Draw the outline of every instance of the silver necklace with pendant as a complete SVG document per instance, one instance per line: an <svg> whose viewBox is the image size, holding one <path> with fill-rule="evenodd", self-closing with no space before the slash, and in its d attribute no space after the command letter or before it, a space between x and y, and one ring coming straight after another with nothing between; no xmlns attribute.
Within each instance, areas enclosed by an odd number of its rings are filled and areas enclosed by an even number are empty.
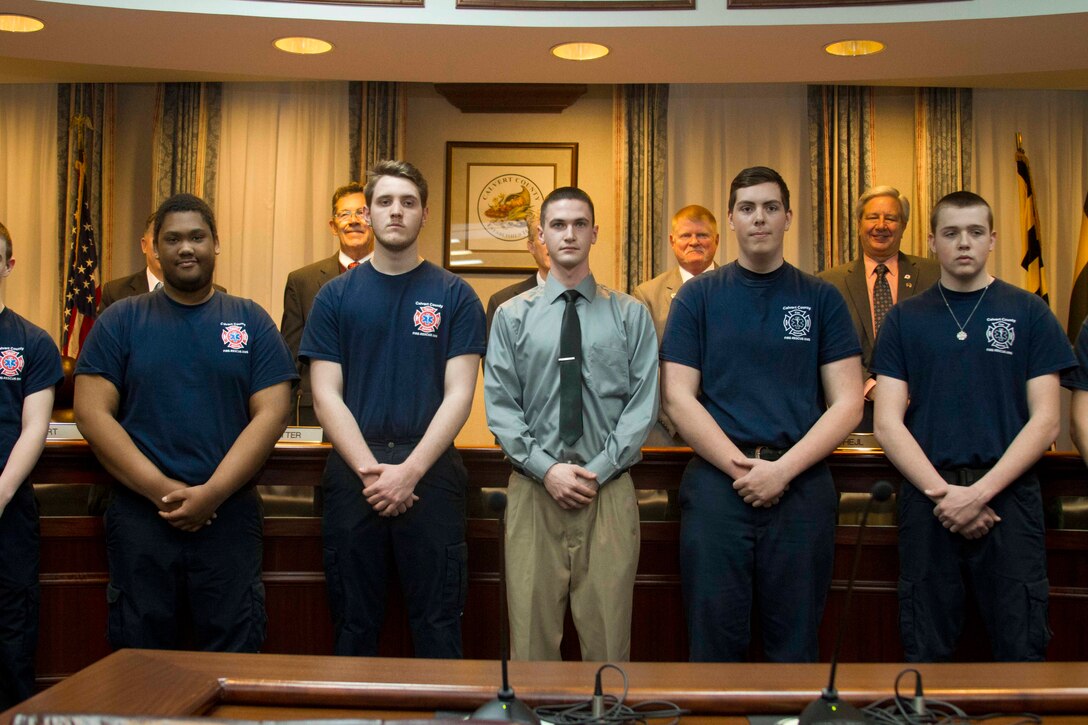
<svg viewBox="0 0 1088 725"><path fill-rule="evenodd" d="M990 285L989 283L984 287L983 291L971 312L963 324L961 325L952 310L944 294L942 284L938 281L938 289L946 307L949 313L952 317L959 331L956 335L957 340L962 341L966 340L968 335L965 331L965 328L977 310Z"/></svg>

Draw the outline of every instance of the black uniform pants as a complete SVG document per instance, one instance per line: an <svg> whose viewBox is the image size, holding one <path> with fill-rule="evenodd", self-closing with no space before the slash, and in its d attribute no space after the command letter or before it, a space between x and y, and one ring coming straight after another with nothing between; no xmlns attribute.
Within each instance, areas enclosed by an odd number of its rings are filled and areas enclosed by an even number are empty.
<svg viewBox="0 0 1088 725"><path fill-rule="evenodd" d="M0 712L27 698L34 692L34 656L38 638L39 620L39 535L38 512L31 485L25 481L18 489L0 517Z"/></svg>
<svg viewBox="0 0 1088 725"><path fill-rule="evenodd" d="M456 450L450 447L416 485L415 493L420 498L403 514L387 518L379 516L362 496L362 482L335 451L330 454L322 482L324 492L323 533L326 579L335 632L336 655L375 656L385 613L389 565L395 566L402 586L416 657L455 658L462 657L461 620L467 589L467 546L465 538L467 473ZM401 464L414 449L414 443L367 441L379 463Z"/></svg>
<svg viewBox="0 0 1088 725"><path fill-rule="evenodd" d="M220 506L213 523L195 532L183 532L163 520L151 502L126 488L118 487L105 516L106 535L110 580L107 590L109 609L108 635L113 648L177 649L184 645L182 621L191 620L193 645L202 651L257 652L264 640L267 622L261 576L263 537L261 500L251 485L234 494Z"/></svg>
<svg viewBox="0 0 1088 725"><path fill-rule="evenodd" d="M818 632L832 576L837 496L827 465L820 463L795 478L777 505L767 508L752 508L732 487L733 479L697 455L686 467L680 487L681 525L681 577L689 634L691 661L744 661L749 651L753 602L758 604L766 659L777 662L814 662L818 657Z"/></svg>
<svg viewBox="0 0 1088 725"><path fill-rule="evenodd" d="M906 658L908 662L937 662L951 659L962 631L968 591L974 595L989 637L995 661L1043 661L1050 636L1047 620L1048 584L1046 569L1045 534L1040 488L1037 477L1031 472L1009 486L991 501L990 506L1002 519L981 539L969 540L944 528L933 514L934 503L907 481L902 482L899 498L900 604L900 630Z"/></svg>

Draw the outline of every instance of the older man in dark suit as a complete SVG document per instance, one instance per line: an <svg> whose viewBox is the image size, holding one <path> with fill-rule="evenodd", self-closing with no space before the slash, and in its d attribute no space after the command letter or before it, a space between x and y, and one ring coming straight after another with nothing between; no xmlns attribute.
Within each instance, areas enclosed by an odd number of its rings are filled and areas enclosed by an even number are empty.
<svg viewBox="0 0 1088 725"><path fill-rule="evenodd" d="M283 315L280 330L296 362L301 378L293 393L291 424L315 426L319 424L314 412L308 365L298 362L297 355L304 327L317 293L328 281L368 260L373 252L373 232L362 216L365 205L364 187L355 181L337 189L332 198L332 215L328 225L339 242L339 248L332 256L317 261L290 273L285 286Z"/></svg>
<svg viewBox="0 0 1088 725"><path fill-rule="evenodd" d="M488 335L490 333L491 323L497 308L504 302L522 293L544 284L550 268L550 259L546 247L542 242L540 237L536 214L533 210L529 210L526 215L527 235L527 248L537 265L537 271L526 279L503 288L491 296L486 307L486 323Z"/></svg>
<svg viewBox="0 0 1088 725"><path fill-rule="evenodd" d="M872 419L872 389L875 384L868 371L877 333L888 310L899 301L913 296L931 287L940 278L940 266L932 260L903 253L900 248L910 212L909 200L892 186L876 186L865 191L859 198L855 207L859 241L863 254L857 259L824 271L818 276L834 285L844 297L862 348L862 364L865 383L866 409L860 429L870 432Z"/></svg>

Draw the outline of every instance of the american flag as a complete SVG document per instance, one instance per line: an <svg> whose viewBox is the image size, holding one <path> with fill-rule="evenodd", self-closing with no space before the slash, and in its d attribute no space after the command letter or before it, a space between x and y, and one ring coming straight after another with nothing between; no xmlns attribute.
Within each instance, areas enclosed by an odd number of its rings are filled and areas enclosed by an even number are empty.
<svg viewBox="0 0 1088 725"><path fill-rule="evenodd" d="M97 278L98 264L98 253L91 216L85 176L86 164L84 156L79 162L79 183L78 208L74 216L74 227L69 231L72 243L69 252L69 263L66 278L64 305L65 328L63 350L64 356L77 357L85 339L95 321L100 294Z"/></svg>

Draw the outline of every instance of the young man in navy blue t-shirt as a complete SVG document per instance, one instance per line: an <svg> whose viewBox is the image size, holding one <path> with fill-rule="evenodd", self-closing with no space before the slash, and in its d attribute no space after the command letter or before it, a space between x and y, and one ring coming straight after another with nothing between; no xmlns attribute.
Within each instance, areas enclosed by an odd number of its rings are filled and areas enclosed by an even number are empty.
<svg viewBox="0 0 1088 725"><path fill-rule="evenodd" d="M1039 482L1031 468L1059 434L1059 372L1076 364L1067 338L1045 302L1034 295L991 277L984 266L996 240L990 206L976 194L960 191L941 198L931 214L929 244L942 269L936 286L892 308L882 325L871 367L877 377L874 430L888 458L906 479L899 492L900 630L907 661L941 661L951 659L963 627L966 592L973 591L996 661L1043 660L1049 638L1044 524Z"/></svg>
<svg viewBox="0 0 1088 725"><path fill-rule="evenodd" d="M284 342L266 312L253 302L213 289L212 276L219 245L213 213L203 200L181 193L166 200L156 212L154 246L165 276L163 289L116 302L102 313L81 351L76 370L75 409L77 423L103 466L119 483L104 517L109 565L109 638L114 647L175 649L187 645L179 608L188 603L192 645L201 650L257 652L264 639L266 621L262 580L262 512L252 481L285 428L291 382L298 377Z"/></svg>
<svg viewBox="0 0 1088 725"><path fill-rule="evenodd" d="M304 331L299 356L310 363L315 412L333 447L322 480L324 493L323 528L326 576L335 630L335 652L344 655L376 655L384 616L389 564L395 565L402 587L416 656L453 659L462 656L461 619L467 583L467 549L465 531L467 473L452 443L469 414L484 343L484 312L477 295L462 279L418 257L418 236L427 216L427 183L416 167L402 161L383 161L368 170L365 215L376 241L373 259L327 283L318 293Z"/></svg>
<svg viewBox="0 0 1088 725"><path fill-rule="evenodd" d="M45 332L4 305L6 284L14 266L11 237L5 226L0 223L0 712L7 709L32 695L34 687L33 660L38 637L39 567L39 543L38 512L31 484L27 480L44 447L56 386L63 378L60 356L54 343Z"/></svg>
<svg viewBox="0 0 1088 725"><path fill-rule="evenodd" d="M837 496L825 459L861 419L862 403L860 347L841 294L832 286L784 262L783 239L792 219L787 186L778 173L764 166L744 169L731 183L728 219L740 245L736 262L702 274L683 285L674 299L661 347L664 409L697 454L685 470L681 485L681 573L692 661L740 661L748 653L752 605L759 609L765 655L771 661L815 661L818 655L818 629L832 573Z"/></svg>

